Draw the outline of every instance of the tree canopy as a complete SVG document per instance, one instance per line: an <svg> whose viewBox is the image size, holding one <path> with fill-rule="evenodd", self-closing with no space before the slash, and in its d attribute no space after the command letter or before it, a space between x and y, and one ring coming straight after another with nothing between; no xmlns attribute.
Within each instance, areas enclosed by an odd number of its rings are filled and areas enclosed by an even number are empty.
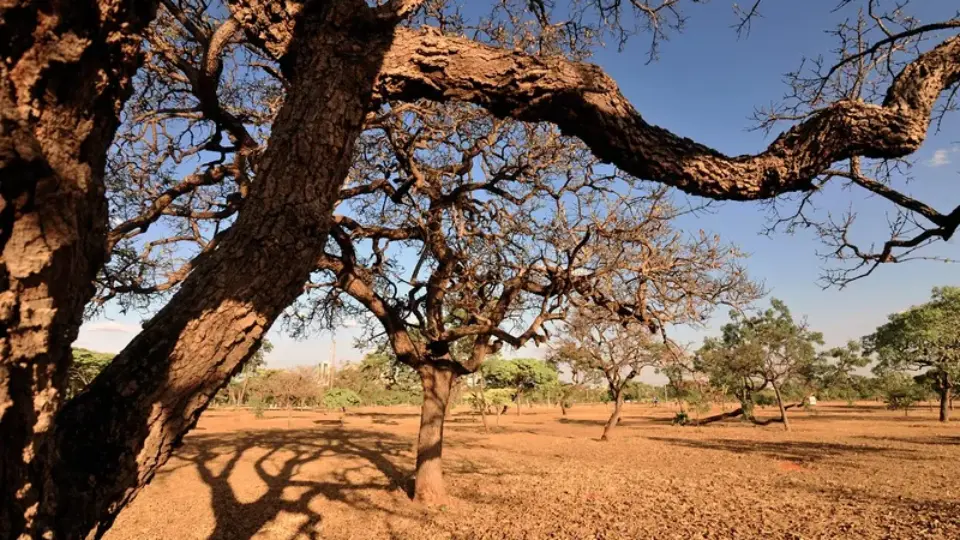
<svg viewBox="0 0 960 540"><path fill-rule="evenodd" d="M960 287L941 287L933 289L931 300L921 305L912 307L899 313L889 315L888 322L882 325L872 334L864 338L865 347L877 357L875 370L881 373L889 371L923 371L934 381L934 385L941 397L941 421L947 421L949 416L949 403L954 385L960 376Z"/></svg>

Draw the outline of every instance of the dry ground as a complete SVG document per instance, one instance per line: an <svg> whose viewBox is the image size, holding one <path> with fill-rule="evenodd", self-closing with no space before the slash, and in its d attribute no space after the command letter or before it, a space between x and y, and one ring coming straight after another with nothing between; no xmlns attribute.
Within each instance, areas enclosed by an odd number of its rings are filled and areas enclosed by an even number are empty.
<svg viewBox="0 0 960 540"><path fill-rule="evenodd" d="M417 419L416 408L359 409L342 427L333 414L273 412L258 420L248 411L208 411L177 454L118 520L107 539L344 538L931 538L960 539L960 422L938 426L934 412L925 408L904 415L873 404L819 404L816 413L794 412L794 431L785 434L779 426L751 427L732 422L699 428L670 426L673 409L628 404L618 439L603 444L597 440L609 409L603 406L576 406L566 418L554 409L527 409L522 416L504 415L500 427L485 435L477 418L459 410L448 422L444 459L449 492L455 497L448 506L429 510L409 501L404 490L412 469Z"/></svg>

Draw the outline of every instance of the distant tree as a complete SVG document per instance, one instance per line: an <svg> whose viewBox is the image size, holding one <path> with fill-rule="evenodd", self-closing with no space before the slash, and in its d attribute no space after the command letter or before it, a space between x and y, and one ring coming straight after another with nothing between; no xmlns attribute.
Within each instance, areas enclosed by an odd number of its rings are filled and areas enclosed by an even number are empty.
<svg viewBox="0 0 960 540"><path fill-rule="evenodd" d="M344 388L329 388L323 395L322 402L325 407L331 409L338 409L342 412L341 423L349 407L355 407L360 405L362 401L359 395L352 390Z"/></svg>
<svg viewBox="0 0 960 540"><path fill-rule="evenodd" d="M555 383L558 379L557 370L550 364L542 360L530 358L519 358L510 360L498 359L486 362L481 368L481 372L488 386L492 388L504 388L511 389L513 393L513 400L516 405L517 415L521 415L521 402L524 395L534 388Z"/></svg>
<svg viewBox="0 0 960 540"><path fill-rule="evenodd" d="M568 350L566 354L571 360L576 359L578 366L599 373L607 385L613 406L613 410L604 428L601 440L609 440L620 419L625 396L624 391L627 385L639 375L644 367L655 367L663 364L663 357L668 353L667 346L657 340L659 336L653 335L649 328L636 322L622 321L610 316L609 312L586 307L577 311L567 325L568 333L561 340L560 350Z"/></svg>
<svg viewBox="0 0 960 540"><path fill-rule="evenodd" d="M887 372L879 377L879 385L882 390L884 400L890 410L903 410L906 416L910 408L923 399L925 393L925 389L916 379L901 372Z"/></svg>
<svg viewBox="0 0 960 540"><path fill-rule="evenodd" d="M845 399L849 401L860 395L858 389L862 384L862 377L854 373L857 369L866 367L871 361L869 356L865 355L862 346L854 341L850 341L843 347L835 347L819 353L816 360L801 370L799 382L807 387L806 395L819 392Z"/></svg>
<svg viewBox="0 0 960 540"><path fill-rule="evenodd" d="M769 386L774 391L784 429L790 429L787 411L790 406L785 405L782 389L788 381L801 379L812 371L812 365L817 362L816 346L823 343L822 334L808 330L805 323L796 323L787 307L781 300L773 299L770 308L757 315L750 317L735 311L731 313L732 322L724 325L721 337L707 339L697 355L697 369L707 374L714 385L725 385L733 389L741 403L741 409L730 415L742 414L748 419L755 422L752 411L754 395Z"/></svg>
<svg viewBox="0 0 960 540"><path fill-rule="evenodd" d="M264 339L260 347L257 351L243 367L239 373L233 377L233 378L225 389L228 393L230 400L236 408L245 402L250 379L254 376L266 365L266 354L272 352L274 347L271 341Z"/></svg>
<svg viewBox="0 0 960 540"><path fill-rule="evenodd" d="M97 352L82 348L73 348L73 363L70 368L67 389L67 397L71 398L84 389L113 359L116 354Z"/></svg>
<svg viewBox="0 0 960 540"><path fill-rule="evenodd" d="M567 339L554 342L547 360L559 373L565 373L568 377L569 381L559 381L559 402L561 409L561 414L565 416L575 400L576 396L581 395L585 384L593 383L599 380L599 374L593 367L593 363L586 351L579 347L576 342Z"/></svg>
<svg viewBox="0 0 960 540"><path fill-rule="evenodd" d="M939 421L948 422L950 414L949 406L956 381L960 378L960 287L933 288L932 299L928 302L888 316L888 322L881 326L872 334L864 338L864 344L868 351L876 354L877 360L875 371L879 373L903 371L923 371L930 379L940 398Z"/></svg>

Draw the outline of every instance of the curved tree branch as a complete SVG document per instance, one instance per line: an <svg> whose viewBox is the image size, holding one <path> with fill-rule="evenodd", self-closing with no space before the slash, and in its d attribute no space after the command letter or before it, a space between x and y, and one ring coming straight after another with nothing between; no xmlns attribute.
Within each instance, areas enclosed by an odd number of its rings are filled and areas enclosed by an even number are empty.
<svg viewBox="0 0 960 540"><path fill-rule="evenodd" d="M481 105L496 115L528 121L554 122L564 133L581 138L596 155L636 177L661 182L698 195L716 199L751 200L770 198L783 193L815 189L815 178L835 162L853 157L898 158L914 152L925 138L933 107L940 94L960 80L960 37L950 37L906 66L892 83L882 105L849 100L838 101L780 135L764 152L754 155L732 157L646 122L619 90L614 81L597 66L555 58L536 57L517 51L491 47L467 39L441 35L434 29L413 30L397 29L393 45L385 58L377 86L380 99L408 101L425 98L442 101L465 101Z"/></svg>

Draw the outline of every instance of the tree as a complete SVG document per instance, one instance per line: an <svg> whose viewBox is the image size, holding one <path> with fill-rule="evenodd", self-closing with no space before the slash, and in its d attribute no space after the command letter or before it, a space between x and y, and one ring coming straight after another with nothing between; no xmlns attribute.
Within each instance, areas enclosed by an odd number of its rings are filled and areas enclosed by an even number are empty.
<svg viewBox="0 0 960 540"><path fill-rule="evenodd" d="M884 400L890 410L903 410L905 416L909 414L909 409L924 398L925 390L914 378L910 377L903 373L893 372L888 372L879 377Z"/></svg>
<svg viewBox="0 0 960 540"><path fill-rule="evenodd" d="M811 385L810 394L814 391L831 393L844 397L849 401L859 394L858 387L862 385L862 376L854 374L854 370L866 367L871 361L870 357L866 355L860 343L852 341L847 343L845 347L835 347L820 353L815 361L808 365L801 373L801 381Z"/></svg>
<svg viewBox="0 0 960 540"><path fill-rule="evenodd" d="M561 340L554 343L547 360L558 372L566 374L569 378L569 382L560 382L560 403L562 415L566 415L568 409L572 404L575 396L582 391L584 385L595 382L598 378L596 371L592 367L593 363L586 352L570 340Z"/></svg>
<svg viewBox="0 0 960 540"><path fill-rule="evenodd" d="M259 349L243 366L238 374L233 377L228 386L235 386L235 393L231 392L233 396L231 399L235 406L240 406L244 401L249 383L251 377L256 375L258 371L266 365L266 354L272 352L273 348L273 344L268 340L264 339Z"/></svg>
<svg viewBox="0 0 960 540"><path fill-rule="evenodd" d="M640 375L643 368L661 366L668 351L666 343L658 343L647 327L636 322L621 322L604 311L587 308L578 311L567 326L569 333L562 340L559 350L572 349L566 356L580 366L600 373L607 384L610 395L614 404L613 411L604 428L601 440L608 441L620 420L627 385Z"/></svg>
<svg viewBox="0 0 960 540"><path fill-rule="evenodd" d="M115 354L97 352L81 348L72 348L73 360L69 374L69 381L67 389L68 394L68 398L73 397L81 391L111 362Z"/></svg>
<svg viewBox="0 0 960 540"><path fill-rule="evenodd" d="M858 249L845 234L835 235L838 255L869 265L902 260L904 252L955 233L960 212L943 213L866 174L862 161L879 160L880 168L915 151L923 141L939 98L958 80L956 36L920 44L935 33L960 27L956 19L921 25L899 6L884 14L868 2L871 25L842 28L838 63L796 80L800 103L773 118L797 121L761 154L733 158L647 123L599 68L579 62L597 37L612 36L622 43L639 27L652 32L651 59L662 39L684 21L683 4L674 0L607 3L575 0L570 10L550 2L501 2L478 24L459 25L444 2L334 0L315 10L311 3L229 0L229 11L211 3L165 0L160 33L142 31L153 17L154 2L98 1L40 3L24 0L1 7L2 35L12 44L3 66L4 124L12 127L0 135L4 179L0 217L2 357L0 384L13 403L1 416L4 500L0 531L38 536L50 531L80 536L96 525L103 530L163 462L219 389L256 350L265 330L300 293L325 245L325 233L367 112L391 100L393 104L426 99L474 102L497 115L528 121L547 121L582 139L596 155L631 174L718 199L768 199L784 193L821 194L825 183L843 182L879 195L923 225L912 235L910 219L897 221L894 233L877 254ZM125 234L150 228L154 215L199 214L181 201L201 201L213 185L229 194L228 204L214 203L216 213L232 213L228 229L221 229L168 291L170 301L90 387L61 411L60 400L71 361L67 348L76 334L91 279L102 266L107 225L103 160L139 58L140 40L173 35L180 55L168 64L192 96L184 106L154 108L176 122L191 116L210 129L198 147L214 154L197 175L166 179ZM264 70L279 75L283 106L269 120L270 144L242 136L253 117L220 105L230 60L247 54L266 57ZM496 38L507 29L520 29L508 44ZM151 411L178 410L159 420ZM132 114L127 123L144 123L142 116ZM29 448L51 448L50 452L24 453ZM739 27L748 29L752 9ZM555 24L569 12L578 17ZM153 58L163 63L163 46Z"/></svg>
<svg viewBox="0 0 960 540"><path fill-rule="evenodd" d="M811 367L817 360L816 346L823 343L822 334L808 330L805 323L796 323L786 305L781 301L773 298L770 308L757 315L750 317L735 311L730 314L732 321L723 326L721 338L708 338L699 352L696 364L698 370L708 374L714 385L734 388L742 407L732 415L742 414L752 422L753 396L768 386L774 390L784 429L789 431L788 407L784 402L782 391L784 384L810 373Z"/></svg>
<svg viewBox="0 0 960 540"><path fill-rule="evenodd" d="M105 156L117 127L120 111L131 90L131 79L140 64L140 34L154 17L156 1L102 0L55 1L15 0L0 5L0 37L5 47L0 68L0 240L0 373L0 395L5 396L0 411L0 487L0 537L12 537L22 533L39 537L49 527L42 512L27 511L48 497L43 486L52 483L46 454L35 449L50 447L52 431L40 426L50 426L66 392L72 363L71 344L76 338L85 304L94 292L90 285L105 260L104 240L108 222L103 180Z"/></svg>
<svg viewBox="0 0 960 540"><path fill-rule="evenodd" d="M888 322L881 326L872 334L863 339L867 350L876 354L877 362L875 370L881 373L889 371L922 371L934 380L934 387L940 398L940 422L949 421L950 403L953 389L960 374L960 287L940 287L933 289L931 301L888 316Z"/></svg>
<svg viewBox="0 0 960 540"><path fill-rule="evenodd" d="M287 324L297 332L308 332L315 326L330 327L347 316L365 322L368 344L388 343L397 359L420 375L423 393L415 488L416 499L430 503L442 501L446 495L442 480L443 423L458 377L475 372L504 347L547 342L552 328L575 305L596 304L618 318L633 319L650 328L657 328L674 296L684 297L683 307L708 299L724 301L751 294L753 288L738 263L743 254L707 233L687 236L671 228L671 220L700 208L677 205L663 189L636 182L601 167L586 150L551 127L497 120L473 106L418 104L386 111L371 121L359 144L361 155L343 189L331 236L306 295L288 312ZM519 411L526 383L511 383Z"/></svg>
<svg viewBox="0 0 960 540"><path fill-rule="evenodd" d="M534 389L555 383L557 379L557 370L544 361L532 358L519 358L508 360L502 359L486 362L482 368L482 374L488 386L495 388L508 388L512 390L512 398L516 406L517 415L521 415L521 402L524 395Z"/></svg>
<svg viewBox="0 0 960 540"><path fill-rule="evenodd" d="M331 388L324 393L323 398L323 405L328 408L335 409L340 409L345 417L348 407L352 407L359 406L362 401L359 395L355 392L349 389L341 388ZM343 417L341 417L341 422L343 421Z"/></svg>

